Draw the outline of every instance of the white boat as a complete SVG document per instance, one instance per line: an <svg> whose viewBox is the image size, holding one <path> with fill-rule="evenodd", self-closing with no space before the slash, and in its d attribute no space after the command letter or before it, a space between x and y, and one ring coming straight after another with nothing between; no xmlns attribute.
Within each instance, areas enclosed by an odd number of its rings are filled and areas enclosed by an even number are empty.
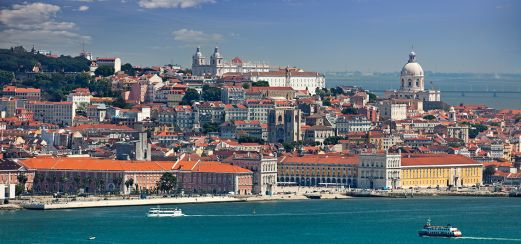
<svg viewBox="0 0 521 244"><path fill-rule="evenodd" d="M429 218L423 228L423 229L418 232L419 236L424 237L422 236L439 237L462 237L462 235L461 231L457 228L449 224L445 226L440 226L432 225L431 222L430 218Z"/></svg>
<svg viewBox="0 0 521 244"><path fill-rule="evenodd" d="M91 236L87 239L90 240L94 240L97 238L95 236Z"/></svg>
<svg viewBox="0 0 521 244"><path fill-rule="evenodd" d="M159 208L150 208L147 214L148 217L179 217L184 216L181 209L173 208L161 208L157 207Z"/></svg>

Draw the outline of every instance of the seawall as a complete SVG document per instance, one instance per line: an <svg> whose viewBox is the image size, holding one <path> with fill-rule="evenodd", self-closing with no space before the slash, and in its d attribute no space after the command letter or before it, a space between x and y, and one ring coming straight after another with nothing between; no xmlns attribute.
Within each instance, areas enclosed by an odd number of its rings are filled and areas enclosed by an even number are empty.
<svg viewBox="0 0 521 244"><path fill-rule="evenodd" d="M171 204L203 203L232 202L239 202L245 200L229 197L184 197L182 198L163 198L141 199L119 200L104 200L82 201L75 201L55 203L41 203L35 202L22 204L22 207L26 209L41 210L66 209L79 208L111 207L130 206L160 205Z"/></svg>

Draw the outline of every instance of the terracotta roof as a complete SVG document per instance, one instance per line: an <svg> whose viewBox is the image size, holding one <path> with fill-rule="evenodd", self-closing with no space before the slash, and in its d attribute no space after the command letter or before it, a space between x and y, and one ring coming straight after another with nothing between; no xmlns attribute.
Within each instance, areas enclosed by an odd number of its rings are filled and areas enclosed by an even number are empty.
<svg viewBox="0 0 521 244"><path fill-rule="evenodd" d="M122 125L110 124L83 124L76 126L67 128L70 130L77 130L96 129L101 129L120 130L129 131L133 131L135 130L127 126Z"/></svg>
<svg viewBox="0 0 521 244"><path fill-rule="evenodd" d="M177 170L197 172L222 173L251 173L251 171L240 167L218 162L181 161L177 162L171 161L129 161L117 160L97 159L88 157L82 158L63 158L41 157L37 157L19 161L22 165L29 169L38 170L68 170L91 171L162 171Z"/></svg>
<svg viewBox="0 0 521 244"><path fill-rule="evenodd" d="M193 170L195 172L205 172L224 173L251 173L251 171L234 165L226 164L219 162L201 162L197 164Z"/></svg>
<svg viewBox="0 0 521 244"><path fill-rule="evenodd" d="M354 155L353 156L339 155L305 155L300 157L298 156L286 156L281 159L280 163L283 164L287 163L300 164L358 164L359 160L358 156Z"/></svg>
<svg viewBox="0 0 521 244"><path fill-rule="evenodd" d="M3 92L17 92L34 93L40 93L41 91L40 89L34 88L22 88L14 86L6 86L3 88Z"/></svg>
<svg viewBox="0 0 521 244"><path fill-rule="evenodd" d="M451 165L473 165L477 164L481 165L480 163L472 159L462 155L446 154L402 154L402 158L401 163L402 166L421 166L432 165L436 166Z"/></svg>
<svg viewBox="0 0 521 244"><path fill-rule="evenodd" d="M89 158L90 157L80 158L49 158L47 157L43 158L37 157L19 161L20 163L29 169L54 170L73 170L96 171L163 171L170 170L175 162L160 162L138 161L132 161L112 160Z"/></svg>

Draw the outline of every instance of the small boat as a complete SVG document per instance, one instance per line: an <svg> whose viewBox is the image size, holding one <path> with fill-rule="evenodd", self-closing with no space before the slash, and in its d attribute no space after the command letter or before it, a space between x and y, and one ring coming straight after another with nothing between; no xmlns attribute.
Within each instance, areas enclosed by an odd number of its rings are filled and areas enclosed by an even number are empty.
<svg viewBox="0 0 521 244"><path fill-rule="evenodd" d="M449 224L445 226L439 226L433 225L432 226L431 221L429 217L426 224L422 227L424 228L418 232L419 236L421 237L425 236L436 237L462 237L462 235L461 231L457 228Z"/></svg>
<svg viewBox="0 0 521 244"><path fill-rule="evenodd" d="M305 194L304 195L304 196L310 199L321 199L321 194L319 193L307 193Z"/></svg>
<svg viewBox="0 0 521 244"><path fill-rule="evenodd" d="M87 239L90 240L94 240L97 238L95 236L91 236Z"/></svg>
<svg viewBox="0 0 521 244"><path fill-rule="evenodd" d="M147 214L148 217L179 217L184 216L181 209L175 208L161 208L157 207L159 208L150 208Z"/></svg>

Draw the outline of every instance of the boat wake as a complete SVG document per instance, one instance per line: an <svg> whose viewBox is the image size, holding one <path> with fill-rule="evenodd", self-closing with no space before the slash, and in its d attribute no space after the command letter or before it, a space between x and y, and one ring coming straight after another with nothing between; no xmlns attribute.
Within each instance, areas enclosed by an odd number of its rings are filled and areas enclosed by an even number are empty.
<svg viewBox="0 0 521 244"><path fill-rule="evenodd" d="M456 238L459 239L478 240L483 240L500 241L506 241L521 242L521 239L512 238L508 238L490 237L479 237L466 236L462 237Z"/></svg>

